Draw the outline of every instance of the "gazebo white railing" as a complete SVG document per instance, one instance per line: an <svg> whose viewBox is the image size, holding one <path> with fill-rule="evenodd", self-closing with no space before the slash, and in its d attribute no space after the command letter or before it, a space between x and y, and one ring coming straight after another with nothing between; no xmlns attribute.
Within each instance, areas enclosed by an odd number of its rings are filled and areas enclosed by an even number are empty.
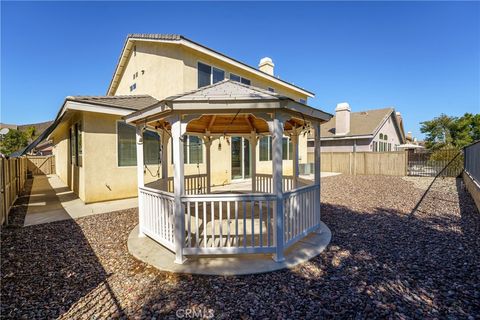
<svg viewBox="0 0 480 320"><path fill-rule="evenodd" d="M276 261L284 261L284 250L320 226L320 138L315 134L315 174L313 184L307 185L299 179L298 164L299 159L298 135L310 128L319 132L321 122L328 121L331 115L271 92L227 80L186 94L168 98L155 107L136 112L126 117L127 121L137 125L137 152L139 199L139 236L148 236L175 253L175 262L183 263L186 257L201 255L271 253ZM213 140L229 135L243 136L250 142L252 189L244 193L211 193L211 168L210 149ZM160 132L162 139L162 150L166 151L170 138L173 146L174 177L168 177L166 152L162 154L162 179L156 188L146 187L144 183L143 140L143 131L147 126ZM206 150L206 174L184 176L183 138L185 134L202 136ZM256 147L259 136L272 136L272 175L256 173ZM293 151L293 176L283 176L282 138L285 134L291 136Z"/></svg>

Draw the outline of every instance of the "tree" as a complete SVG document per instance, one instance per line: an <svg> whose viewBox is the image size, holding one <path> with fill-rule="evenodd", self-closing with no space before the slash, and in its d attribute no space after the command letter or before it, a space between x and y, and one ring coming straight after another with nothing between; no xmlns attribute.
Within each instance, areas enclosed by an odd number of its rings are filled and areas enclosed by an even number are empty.
<svg viewBox="0 0 480 320"><path fill-rule="evenodd" d="M422 122L420 129L422 133L426 133L426 147L430 149L439 149L451 147L457 148L461 148L475 141L480 139L480 114L474 114L466 113L461 117L453 117L442 114L432 120Z"/></svg>
<svg viewBox="0 0 480 320"><path fill-rule="evenodd" d="M36 128L33 126L29 126L24 132L27 139L30 142L34 140L36 133Z"/></svg>
<svg viewBox="0 0 480 320"><path fill-rule="evenodd" d="M5 135L4 135L0 143L0 152L6 155L9 155L14 152L18 150L27 146L28 144L28 140L26 136L23 132L16 130L11 130Z"/></svg>

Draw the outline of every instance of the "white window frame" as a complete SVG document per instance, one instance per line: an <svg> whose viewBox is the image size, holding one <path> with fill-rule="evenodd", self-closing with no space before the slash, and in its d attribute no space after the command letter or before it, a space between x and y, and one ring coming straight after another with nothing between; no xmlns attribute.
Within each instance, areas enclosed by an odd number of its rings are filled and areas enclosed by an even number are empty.
<svg viewBox="0 0 480 320"><path fill-rule="evenodd" d="M236 74L231 72L229 72L229 78L231 81L231 74L232 75L236 76L240 78L240 82L239 83L245 84L242 82L242 78L243 80L247 80L251 83L249 84L252 85L252 81L249 79ZM232 81L236 81L234 80L232 80Z"/></svg>
<svg viewBox="0 0 480 320"><path fill-rule="evenodd" d="M212 85L213 83L213 69L216 69L223 72L224 74L224 81L226 78L226 72L225 70L214 66L210 64L200 60L197 60L197 88L198 86L198 64L200 63L208 66L211 68L210 77L210 84L208 85Z"/></svg>

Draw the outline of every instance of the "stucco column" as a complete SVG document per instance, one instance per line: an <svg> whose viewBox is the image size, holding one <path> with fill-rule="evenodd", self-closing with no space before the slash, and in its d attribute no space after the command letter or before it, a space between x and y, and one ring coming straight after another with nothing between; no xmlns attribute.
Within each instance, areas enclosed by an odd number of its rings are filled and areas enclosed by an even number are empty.
<svg viewBox="0 0 480 320"><path fill-rule="evenodd" d="M293 167L293 171L292 169L293 175L293 188L297 188L298 186L299 166L299 143L298 145L299 136L298 134L295 130L291 137L293 152L293 162L292 160Z"/></svg>
<svg viewBox="0 0 480 320"><path fill-rule="evenodd" d="M273 227L276 252L273 258L276 262L281 262L285 260L284 255L284 223L283 200L283 181L282 183L283 171L282 142L284 128L284 124L276 113L273 120L268 123L272 134L272 172L273 194L274 192L276 202L274 216L274 229Z"/></svg>
<svg viewBox="0 0 480 320"><path fill-rule="evenodd" d="M207 176L206 181L206 189L207 194L211 194L211 149L212 141L210 136L206 136L203 138L206 150L206 170Z"/></svg>
<svg viewBox="0 0 480 320"><path fill-rule="evenodd" d="M256 192L256 184L257 158L256 153L257 155L257 136L256 132L252 131L250 139L251 155L251 174L252 188L252 192Z"/></svg>
<svg viewBox="0 0 480 320"><path fill-rule="evenodd" d="M143 141L143 129L144 125L140 124L137 124L136 129L136 144L137 166L137 174L138 196L139 218L139 237L144 237L145 235L143 231L144 225L144 208L143 199L141 195L140 188L144 187L144 164Z"/></svg>
<svg viewBox="0 0 480 320"><path fill-rule="evenodd" d="M321 170L321 151L320 146L321 142L320 139L320 122L314 122L313 125L315 134L314 141L314 184L320 186ZM320 189L315 195L315 208L319 221L320 219Z"/></svg>
<svg viewBox="0 0 480 320"><path fill-rule="evenodd" d="M170 137L166 129L163 129L162 132L161 142L162 150L161 160L162 180L163 190L168 192L168 170L169 166L168 161L168 142Z"/></svg>
<svg viewBox="0 0 480 320"><path fill-rule="evenodd" d="M172 126L173 159L174 173L174 200L175 222L174 220L175 228L175 263L182 264L185 260L183 254L183 249L185 238L185 214L181 199L184 193L184 151L183 142L186 125L182 121L179 115L171 116L170 122Z"/></svg>

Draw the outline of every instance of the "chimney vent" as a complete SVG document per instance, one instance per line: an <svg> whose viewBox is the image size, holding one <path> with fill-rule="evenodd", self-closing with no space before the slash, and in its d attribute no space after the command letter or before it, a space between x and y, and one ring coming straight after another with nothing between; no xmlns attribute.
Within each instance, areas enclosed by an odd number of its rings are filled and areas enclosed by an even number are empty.
<svg viewBox="0 0 480 320"><path fill-rule="evenodd" d="M267 57L265 57L260 60L258 67L260 71L264 72L273 76L274 74L274 64L271 58Z"/></svg>
<svg viewBox="0 0 480 320"><path fill-rule="evenodd" d="M341 103L337 104L337 106L335 110L336 114L335 116L336 120L335 127L335 134L338 135L345 135L349 133L350 131L350 117L351 109L348 103L344 102L345 103Z"/></svg>

